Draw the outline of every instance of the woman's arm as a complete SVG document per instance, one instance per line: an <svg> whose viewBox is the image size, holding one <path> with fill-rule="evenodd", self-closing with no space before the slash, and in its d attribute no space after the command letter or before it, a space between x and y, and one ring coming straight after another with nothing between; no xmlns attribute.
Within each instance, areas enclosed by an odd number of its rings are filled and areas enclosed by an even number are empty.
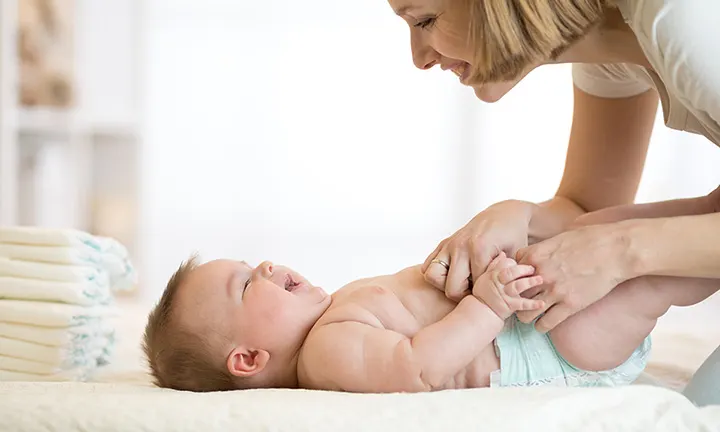
<svg viewBox="0 0 720 432"><path fill-rule="evenodd" d="M564 174L555 198L541 204L536 204L523 201L507 201L493 205L476 216L451 236L443 240L425 260L422 271L427 282L444 291L449 298L458 300L468 293L470 275L474 280L484 273L489 263L501 250L511 257L517 257L518 249L556 236L566 230L577 217L589 211L633 202L644 165L648 144L657 110L658 98L653 90L635 96L615 98L600 98L575 88L574 113ZM449 263L449 270L438 262Z"/></svg>
<svg viewBox="0 0 720 432"><path fill-rule="evenodd" d="M543 240L558 234L563 231L581 214L609 207L633 203L645 163L648 146L658 107L658 97L654 90L630 97L618 98L602 98L591 95L575 87L574 92L574 113L564 173L558 190L554 199L533 207L529 235L531 242Z"/></svg>
<svg viewBox="0 0 720 432"><path fill-rule="evenodd" d="M717 246L720 235L720 224L717 217L720 207L720 187L706 196L651 203L617 206L585 214L574 221L573 227L579 228L584 226L603 224L615 224L617 235L627 240L621 243L627 244L626 261L631 265L625 270L629 273L622 278L629 279L640 276L649 275L710 278L720 278L720 251Z"/></svg>
<svg viewBox="0 0 720 432"><path fill-rule="evenodd" d="M685 277L720 278L720 216L719 212L702 215L673 217L655 219L631 220L619 223L620 236L627 240L628 248L627 261L630 265L627 271L629 278L645 275L655 275Z"/></svg>
<svg viewBox="0 0 720 432"><path fill-rule="evenodd" d="M639 219L662 218L681 216L701 215L716 212L718 211L717 204L720 187L712 193L705 196L693 198L678 199L660 202L637 204L631 204L612 207L607 208L585 214L576 219L570 227L573 228L584 226L618 222L630 219Z"/></svg>

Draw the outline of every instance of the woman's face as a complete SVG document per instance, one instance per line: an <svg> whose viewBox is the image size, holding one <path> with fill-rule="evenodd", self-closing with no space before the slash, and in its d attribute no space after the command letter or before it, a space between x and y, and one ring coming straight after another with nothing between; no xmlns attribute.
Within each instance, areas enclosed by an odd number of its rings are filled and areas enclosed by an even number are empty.
<svg viewBox="0 0 720 432"><path fill-rule="evenodd" d="M437 64L444 70L450 70L460 77L461 83L472 87L477 97L486 102L496 102L518 83L533 68L530 68L513 81L490 83L469 83L467 79L473 57L474 48L469 37L470 32L469 11L463 6L464 0L388 0L395 13L405 20L410 27L413 62L419 69L429 69Z"/></svg>

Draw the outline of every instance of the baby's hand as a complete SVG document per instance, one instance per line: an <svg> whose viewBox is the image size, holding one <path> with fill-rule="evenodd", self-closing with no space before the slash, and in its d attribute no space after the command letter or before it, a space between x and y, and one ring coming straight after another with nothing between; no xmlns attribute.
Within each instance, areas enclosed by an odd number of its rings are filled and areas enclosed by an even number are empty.
<svg viewBox="0 0 720 432"><path fill-rule="evenodd" d="M492 261L484 274L479 277L473 288L473 295L486 304L502 319L507 319L517 311L533 310L543 307L543 301L527 299L520 296L524 291L542 284L542 277L532 275L536 272L532 266L524 265L519 265L512 259L502 253Z"/></svg>

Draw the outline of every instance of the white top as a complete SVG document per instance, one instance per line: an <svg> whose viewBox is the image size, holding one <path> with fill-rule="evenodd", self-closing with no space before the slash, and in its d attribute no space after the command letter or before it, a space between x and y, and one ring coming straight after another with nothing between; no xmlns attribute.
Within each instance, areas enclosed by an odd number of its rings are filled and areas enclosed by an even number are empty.
<svg viewBox="0 0 720 432"><path fill-rule="evenodd" d="M636 34L639 42L654 71L649 71L640 66L628 64L573 64L573 81L578 88L594 96L616 98L637 95L654 87L660 95L666 125L673 129L704 135L720 147L720 0L616 0L618 7L628 24Z"/></svg>

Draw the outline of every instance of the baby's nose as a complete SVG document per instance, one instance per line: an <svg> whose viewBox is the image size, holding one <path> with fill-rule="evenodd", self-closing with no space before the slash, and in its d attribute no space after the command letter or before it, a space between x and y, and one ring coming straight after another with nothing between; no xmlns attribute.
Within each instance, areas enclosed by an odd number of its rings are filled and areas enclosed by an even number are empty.
<svg viewBox="0 0 720 432"><path fill-rule="evenodd" d="M256 274L264 278L270 278L273 274L273 263L269 261L263 261L256 269Z"/></svg>

